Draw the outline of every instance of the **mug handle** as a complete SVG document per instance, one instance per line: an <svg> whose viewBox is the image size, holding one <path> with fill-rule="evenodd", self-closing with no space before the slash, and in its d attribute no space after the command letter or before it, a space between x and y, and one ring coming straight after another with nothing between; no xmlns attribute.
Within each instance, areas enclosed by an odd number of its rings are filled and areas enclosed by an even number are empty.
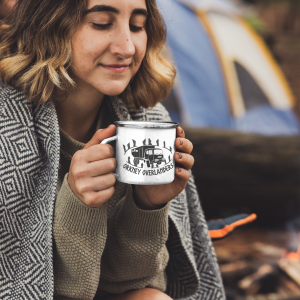
<svg viewBox="0 0 300 300"><path fill-rule="evenodd" d="M102 141L100 144L106 144L112 141L117 140L117 135L110 137L103 140Z"/></svg>
<svg viewBox="0 0 300 300"><path fill-rule="evenodd" d="M113 141L117 140L117 135L110 137L103 140L102 141L100 144L106 144ZM113 172L110 173L112 174L117 178L118 178L117 174Z"/></svg>

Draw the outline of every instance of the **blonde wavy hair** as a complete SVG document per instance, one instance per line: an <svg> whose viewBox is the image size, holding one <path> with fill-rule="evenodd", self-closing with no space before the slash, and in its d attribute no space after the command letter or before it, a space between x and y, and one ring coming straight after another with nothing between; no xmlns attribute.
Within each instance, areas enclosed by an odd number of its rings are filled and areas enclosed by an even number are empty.
<svg viewBox="0 0 300 300"><path fill-rule="evenodd" d="M68 69L72 63L72 38L82 21L86 10L87 0L18 0L17 5L9 16L0 22L0 80L5 84L24 92L25 96L31 101L42 103L49 100L55 100L57 91L66 91L75 84L68 73ZM158 102L166 97L173 85L175 76L175 69L169 62L162 58L161 53L165 43L166 35L165 25L159 12L155 0L146 0L148 15L146 23L146 29L148 37L146 54L139 70L121 96L126 105L133 104L137 107L152 107Z"/></svg>

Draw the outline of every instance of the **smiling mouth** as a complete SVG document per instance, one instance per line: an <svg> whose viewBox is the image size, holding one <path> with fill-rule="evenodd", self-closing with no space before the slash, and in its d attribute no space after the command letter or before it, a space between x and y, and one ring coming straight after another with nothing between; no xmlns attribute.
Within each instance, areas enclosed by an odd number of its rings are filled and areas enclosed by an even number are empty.
<svg viewBox="0 0 300 300"><path fill-rule="evenodd" d="M128 70L128 69L130 65L121 64L117 64L107 65L100 64L98 65L107 70L108 70L116 72L123 72L127 70Z"/></svg>

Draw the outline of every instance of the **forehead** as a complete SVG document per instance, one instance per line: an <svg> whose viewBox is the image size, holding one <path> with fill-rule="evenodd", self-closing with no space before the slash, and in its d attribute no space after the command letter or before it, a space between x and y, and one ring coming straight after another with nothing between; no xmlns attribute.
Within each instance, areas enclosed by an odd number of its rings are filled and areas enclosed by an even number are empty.
<svg viewBox="0 0 300 300"><path fill-rule="evenodd" d="M114 7L118 9L119 10L127 9L131 9L133 10L137 8L141 8L146 9L146 0L88 0L87 5L87 9L91 9L93 7L98 5L102 5Z"/></svg>

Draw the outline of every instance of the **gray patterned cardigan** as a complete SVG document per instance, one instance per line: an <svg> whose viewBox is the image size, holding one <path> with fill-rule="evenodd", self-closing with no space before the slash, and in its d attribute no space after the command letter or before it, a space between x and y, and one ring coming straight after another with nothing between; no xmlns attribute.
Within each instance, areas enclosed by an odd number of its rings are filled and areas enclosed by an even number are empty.
<svg viewBox="0 0 300 300"><path fill-rule="evenodd" d="M54 104L34 105L27 101L23 94L0 83L0 300L6 300L53 299L52 228L53 213L59 163L60 144L59 127ZM203 214L194 182L192 176L185 190L171 202L169 215L170 225L167 246L170 256L170 260L167 267L168 281L167 294L176 299L186 299L190 300L203 299L208 300L225 299L224 292L216 259ZM114 120L169 120L169 115L160 103L154 109L128 110L119 98L112 98L106 103Z"/></svg>

